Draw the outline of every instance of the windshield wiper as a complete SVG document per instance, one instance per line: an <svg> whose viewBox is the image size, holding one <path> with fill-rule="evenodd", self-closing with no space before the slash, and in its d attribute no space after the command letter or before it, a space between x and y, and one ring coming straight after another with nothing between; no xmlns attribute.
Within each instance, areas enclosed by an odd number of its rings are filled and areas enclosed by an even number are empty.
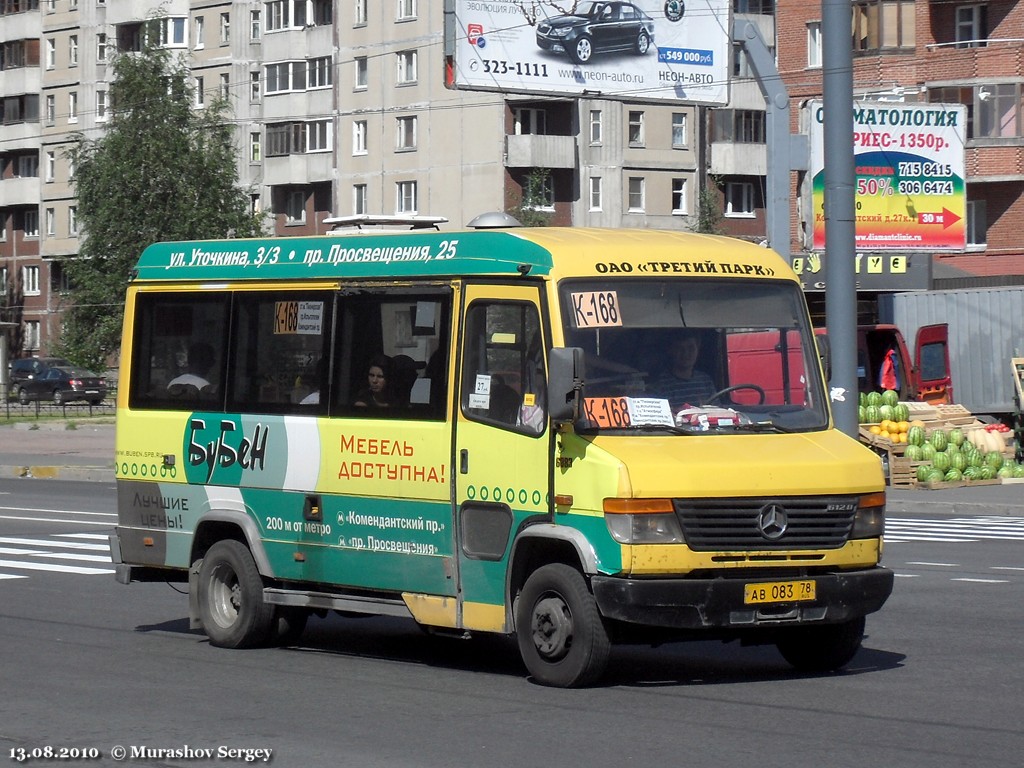
<svg viewBox="0 0 1024 768"><path fill-rule="evenodd" d="M721 428L727 428L739 431L792 433L794 430L782 426L772 421L759 421L755 422L738 423L731 425L720 427Z"/></svg>

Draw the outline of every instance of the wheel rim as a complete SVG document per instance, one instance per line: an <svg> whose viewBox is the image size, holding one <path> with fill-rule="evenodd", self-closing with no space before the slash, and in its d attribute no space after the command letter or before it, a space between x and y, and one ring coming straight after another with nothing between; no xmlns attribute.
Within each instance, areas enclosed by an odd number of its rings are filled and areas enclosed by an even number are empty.
<svg viewBox="0 0 1024 768"><path fill-rule="evenodd" d="M641 54L645 54L649 48L649 40L646 34L642 34L639 39L638 44L638 49Z"/></svg>
<svg viewBox="0 0 1024 768"><path fill-rule="evenodd" d="M19 392L19 402L22 404L28 404L29 400L27 392L22 388Z"/></svg>
<svg viewBox="0 0 1024 768"><path fill-rule="evenodd" d="M63 402L63 397L60 390L54 391L53 399L55 403L60 404Z"/></svg>
<svg viewBox="0 0 1024 768"><path fill-rule="evenodd" d="M229 629L237 620L239 615L241 603L241 590L237 576L233 570L225 566L219 566L212 575L208 590L210 615L219 626Z"/></svg>
<svg viewBox="0 0 1024 768"><path fill-rule="evenodd" d="M592 48L589 40L582 40L577 43L576 51L579 59L584 62L589 60L592 54Z"/></svg>
<svg viewBox="0 0 1024 768"><path fill-rule="evenodd" d="M568 605L560 596L553 595L538 600L534 607L531 623L531 632L534 645L538 653L548 661L556 661L567 656L573 641L573 626L572 615Z"/></svg>

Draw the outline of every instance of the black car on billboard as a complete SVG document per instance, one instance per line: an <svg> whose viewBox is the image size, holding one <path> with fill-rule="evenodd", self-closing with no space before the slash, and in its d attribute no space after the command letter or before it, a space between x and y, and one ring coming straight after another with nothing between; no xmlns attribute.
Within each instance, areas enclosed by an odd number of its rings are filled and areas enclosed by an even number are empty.
<svg viewBox="0 0 1024 768"><path fill-rule="evenodd" d="M595 55L612 52L629 52L639 55L646 55L654 43L654 23L651 17L635 5L625 2L581 2L572 13L549 18L537 24L536 38L538 46L545 50L566 53L573 62L584 65Z"/></svg>

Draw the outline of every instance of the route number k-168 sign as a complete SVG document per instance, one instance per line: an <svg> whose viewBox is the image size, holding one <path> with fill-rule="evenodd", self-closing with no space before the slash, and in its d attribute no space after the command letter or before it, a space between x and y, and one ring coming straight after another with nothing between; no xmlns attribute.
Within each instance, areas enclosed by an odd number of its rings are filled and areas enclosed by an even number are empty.
<svg viewBox="0 0 1024 768"><path fill-rule="evenodd" d="M913 250L934 251L964 251L966 242L965 139L966 107L958 104L919 103L911 104L859 101L854 103L855 213L855 237L857 251ZM825 220L824 201L825 173L822 102L813 100L810 104L813 234L812 250L825 249Z"/></svg>
<svg viewBox="0 0 1024 768"><path fill-rule="evenodd" d="M454 40L454 67L451 84L457 88L543 94L569 94L642 101L668 100L719 105L727 104L732 57L730 9L729 0L523 0L454 0L455 14L447 16L448 38Z"/></svg>

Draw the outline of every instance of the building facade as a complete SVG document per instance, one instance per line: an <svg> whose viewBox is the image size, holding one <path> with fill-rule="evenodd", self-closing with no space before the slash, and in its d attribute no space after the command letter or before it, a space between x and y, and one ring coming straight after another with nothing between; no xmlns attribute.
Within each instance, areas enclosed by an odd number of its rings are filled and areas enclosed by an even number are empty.
<svg viewBox="0 0 1024 768"><path fill-rule="evenodd" d="M77 255L80 240L73 177L65 151L78 134L98 139L109 116L113 55L140 49L146 21L160 10L160 43L184 56L192 73L197 110L219 94L228 97L237 134L239 183L250 192L253 208L268 212L268 233L279 237L324 233L326 218L359 213L444 215L455 229L482 212L515 209L532 179L535 193L527 203L557 225L690 228L694 223L703 166L701 150L703 111L692 105L546 97L454 90L445 87L444 0L122 0L0 0L0 168L0 266L6 318L19 324L11 339L12 356L49 354L59 337L61 314L74 294L63 278L62 262Z"/></svg>

